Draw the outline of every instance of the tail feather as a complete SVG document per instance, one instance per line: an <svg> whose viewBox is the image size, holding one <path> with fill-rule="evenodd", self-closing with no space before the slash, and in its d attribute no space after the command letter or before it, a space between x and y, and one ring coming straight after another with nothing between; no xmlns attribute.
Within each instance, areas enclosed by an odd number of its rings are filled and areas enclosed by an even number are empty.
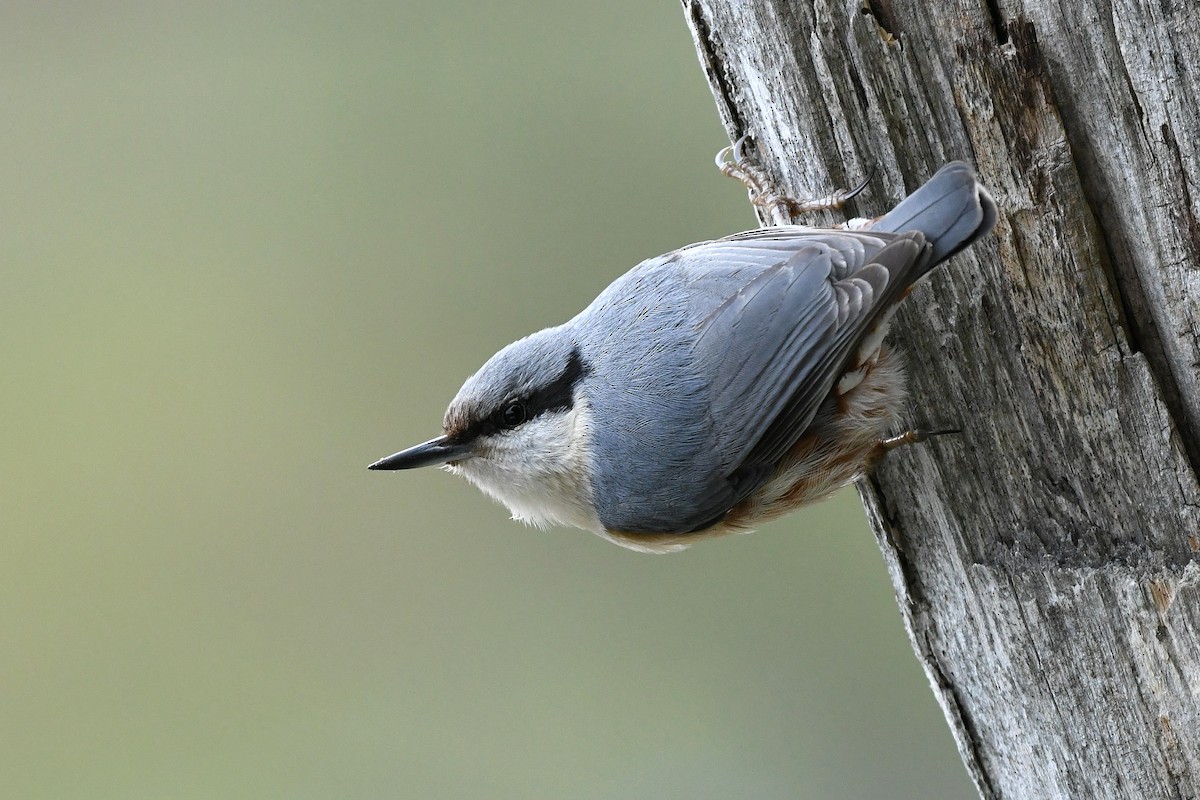
<svg viewBox="0 0 1200 800"><path fill-rule="evenodd" d="M973 167L957 160L946 165L914 193L906 198L892 210L871 225L869 229L900 233L919 230L933 246L932 258L928 265L930 269L972 243L990 231L997 220L996 204L988 192L977 180Z"/></svg>

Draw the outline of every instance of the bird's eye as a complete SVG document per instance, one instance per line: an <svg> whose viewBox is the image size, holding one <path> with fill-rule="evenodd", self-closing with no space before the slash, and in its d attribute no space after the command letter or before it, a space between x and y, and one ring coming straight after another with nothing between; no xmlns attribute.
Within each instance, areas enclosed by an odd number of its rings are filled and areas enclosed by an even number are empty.
<svg viewBox="0 0 1200 800"><path fill-rule="evenodd" d="M514 428L526 421L527 417L527 412L523 403L519 401L512 401L505 406L501 412L501 419L505 427L510 428Z"/></svg>

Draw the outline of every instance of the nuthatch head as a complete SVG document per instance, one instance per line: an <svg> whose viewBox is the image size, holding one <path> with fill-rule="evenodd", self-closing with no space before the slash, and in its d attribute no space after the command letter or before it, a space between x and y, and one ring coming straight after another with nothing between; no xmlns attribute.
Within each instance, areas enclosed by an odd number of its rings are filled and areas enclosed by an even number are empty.
<svg viewBox="0 0 1200 800"><path fill-rule="evenodd" d="M539 526L562 524L590 530L627 547L656 553L681 549L701 537L744 530L831 493L865 473L893 443L922 439L919 431L890 439L905 398L903 365L883 342L889 319L912 286L941 262L990 231L996 220L996 205L965 162L951 163L889 213L855 229L820 229L790 225L756 230L686 247L642 263L618 279L572 320L507 345L466 381L444 416L443 435L375 462L370 469L388 470L440 465L462 476L508 507L514 518Z"/></svg>

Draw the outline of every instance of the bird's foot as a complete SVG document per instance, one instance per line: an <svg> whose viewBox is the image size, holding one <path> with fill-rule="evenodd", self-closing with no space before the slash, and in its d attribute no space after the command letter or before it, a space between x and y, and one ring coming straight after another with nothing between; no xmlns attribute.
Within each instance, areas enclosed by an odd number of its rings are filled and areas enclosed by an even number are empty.
<svg viewBox="0 0 1200 800"><path fill-rule="evenodd" d="M745 152L749 135L742 137L735 143L722 149L716 156L715 162L721 173L742 183L748 190L752 204L766 209L777 225L790 224L794 217L816 212L840 209L850 199L862 192L873 177L873 169L864 181L852 189L836 191L823 197L802 200L780 193L765 170Z"/></svg>

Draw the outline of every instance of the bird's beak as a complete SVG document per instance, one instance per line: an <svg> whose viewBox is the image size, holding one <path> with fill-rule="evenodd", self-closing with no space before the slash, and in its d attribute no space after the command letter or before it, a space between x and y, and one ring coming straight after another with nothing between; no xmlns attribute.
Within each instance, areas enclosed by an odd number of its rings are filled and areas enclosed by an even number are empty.
<svg viewBox="0 0 1200 800"><path fill-rule="evenodd" d="M470 445L453 443L445 436L441 436L379 460L368 467L372 470L398 470L445 464L449 462L468 458L471 454Z"/></svg>

